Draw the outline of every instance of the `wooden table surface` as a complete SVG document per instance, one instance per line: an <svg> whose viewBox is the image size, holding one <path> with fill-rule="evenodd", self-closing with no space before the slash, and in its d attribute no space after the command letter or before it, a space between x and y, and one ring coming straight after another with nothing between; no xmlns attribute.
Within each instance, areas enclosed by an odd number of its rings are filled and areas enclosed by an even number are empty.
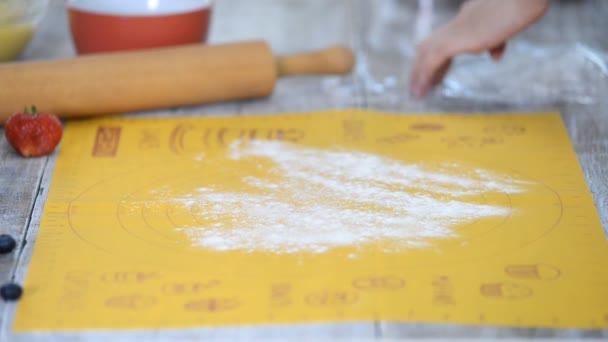
<svg viewBox="0 0 608 342"><path fill-rule="evenodd" d="M459 1L393 0L374 1L360 0L220 0L215 3L210 43L260 38L267 40L278 54L311 50L334 44L345 44L356 50L358 63L353 73L347 76L303 77L280 80L270 98L127 114L141 116L274 113L342 108L366 108L395 112L479 112L553 110L561 112L601 218L603 229L608 230L608 87L607 57L601 51L608 51L608 0L554 0L548 15L517 38L507 55L503 65L519 65L517 74L509 73L501 65L491 66L484 56L461 58L447 84L428 99L416 100L407 95L406 85L414 45L417 38L453 14ZM583 337L608 338L608 330L549 330L383 322L304 324L289 326L241 327L236 328L114 332L16 334L11 332L15 303L1 303L0 308L0 340L86 340L120 339L169 340L179 338L211 340L215 339L288 338L311 339L323 338L390 339L410 337ZM0 256L0 282L15 281L21 284L25 279L57 153L46 157L25 159L18 156L6 141L0 127L0 231L14 235L20 247L11 254ZM63 0L54 0L32 42L21 58L28 60L63 58L74 55ZM478 94L456 86L471 84L466 78L472 68L486 68L488 72ZM422 11L420 5L435 5L431 11ZM501 91L492 93L492 85ZM521 49L528 44L534 48Z"/></svg>

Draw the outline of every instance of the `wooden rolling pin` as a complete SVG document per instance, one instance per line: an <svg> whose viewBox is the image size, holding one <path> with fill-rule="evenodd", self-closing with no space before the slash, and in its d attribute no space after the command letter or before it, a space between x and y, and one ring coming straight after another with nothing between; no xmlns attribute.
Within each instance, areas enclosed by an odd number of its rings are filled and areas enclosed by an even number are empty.
<svg viewBox="0 0 608 342"><path fill-rule="evenodd" d="M278 77L307 74L340 74L349 72L354 64L352 51L343 47L335 47L305 54L275 57L265 42L245 42L232 44L209 46L200 44L188 46L82 56L71 59L0 64L0 123L4 122L10 114L27 106L35 105L42 111L50 111L63 118L81 117L223 101L267 96L271 94Z"/></svg>

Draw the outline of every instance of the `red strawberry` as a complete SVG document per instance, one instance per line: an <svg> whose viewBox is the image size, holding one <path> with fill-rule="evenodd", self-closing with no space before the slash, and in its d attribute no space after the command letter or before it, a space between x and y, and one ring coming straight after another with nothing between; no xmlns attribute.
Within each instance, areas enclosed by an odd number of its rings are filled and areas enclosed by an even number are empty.
<svg viewBox="0 0 608 342"><path fill-rule="evenodd" d="M33 105L31 114L27 109L23 112L18 112L11 115L5 123L5 134L8 141L23 157L33 157L45 155L51 153L61 140L62 134L62 126L60 121L54 114L48 113L36 113L36 109Z"/></svg>

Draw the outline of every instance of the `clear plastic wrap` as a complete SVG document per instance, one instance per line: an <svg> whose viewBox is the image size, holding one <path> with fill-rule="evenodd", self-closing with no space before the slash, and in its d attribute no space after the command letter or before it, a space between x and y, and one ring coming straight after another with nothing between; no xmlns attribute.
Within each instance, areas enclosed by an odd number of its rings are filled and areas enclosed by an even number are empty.
<svg viewBox="0 0 608 342"><path fill-rule="evenodd" d="M489 101L495 103L524 102L532 104L544 104L565 102L569 103L590 104L597 100L608 81L608 68L606 54L582 44L548 46L531 44L525 41L516 41L508 46L507 53L501 61L495 62L488 57L472 56L465 56L457 59L449 73L438 89L441 95L452 98L459 98L484 101Z"/></svg>
<svg viewBox="0 0 608 342"><path fill-rule="evenodd" d="M440 25L451 19L456 13L462 1L440 0L385 0L358 2L355 10L359 31L356 38L357 62L354 78L356 83L354 87L336 79L326 78L322 85L338 102L347 102L359 93L367 106L409 109L424 109L431 103L452 105L456 102L497 105L502 108L524 105L531 108L550 107L563 103L580 104L597 103L600 97L608 95L608 59L607 44L601 44L602 39L594 31L602 28L580 27L580 13L572 11L579 7L571 6L565 9L562 1L555 1L551 6L563 6L548 13L543 21L508 42L504 57L499 61L493 61L487 54L458 56L454 60L451 68L443 81L428 98L418 100L410 97L408 87L410 71L416 50L416 44ZM597 20L603 20L601 13L597 13ZM566 25L556 31L561 24Z"/></svg>

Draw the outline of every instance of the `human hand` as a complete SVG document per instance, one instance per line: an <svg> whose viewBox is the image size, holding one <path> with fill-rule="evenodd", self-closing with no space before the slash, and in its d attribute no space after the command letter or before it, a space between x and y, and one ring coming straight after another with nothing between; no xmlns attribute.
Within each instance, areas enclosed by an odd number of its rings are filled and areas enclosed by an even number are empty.
<svg viewBox="0 0 608 342"><path fill-rule="evenodd" d="M417 97L423 97L436 85L440 83L450 66L452 58L462 53L480 53L488 50L493 59L498 60L502 57L507 41L542 17L549 5L549 0L468 0L462 6L455 18L435 31L419 45L414 60L410 82L410 92Z"/></svg>

